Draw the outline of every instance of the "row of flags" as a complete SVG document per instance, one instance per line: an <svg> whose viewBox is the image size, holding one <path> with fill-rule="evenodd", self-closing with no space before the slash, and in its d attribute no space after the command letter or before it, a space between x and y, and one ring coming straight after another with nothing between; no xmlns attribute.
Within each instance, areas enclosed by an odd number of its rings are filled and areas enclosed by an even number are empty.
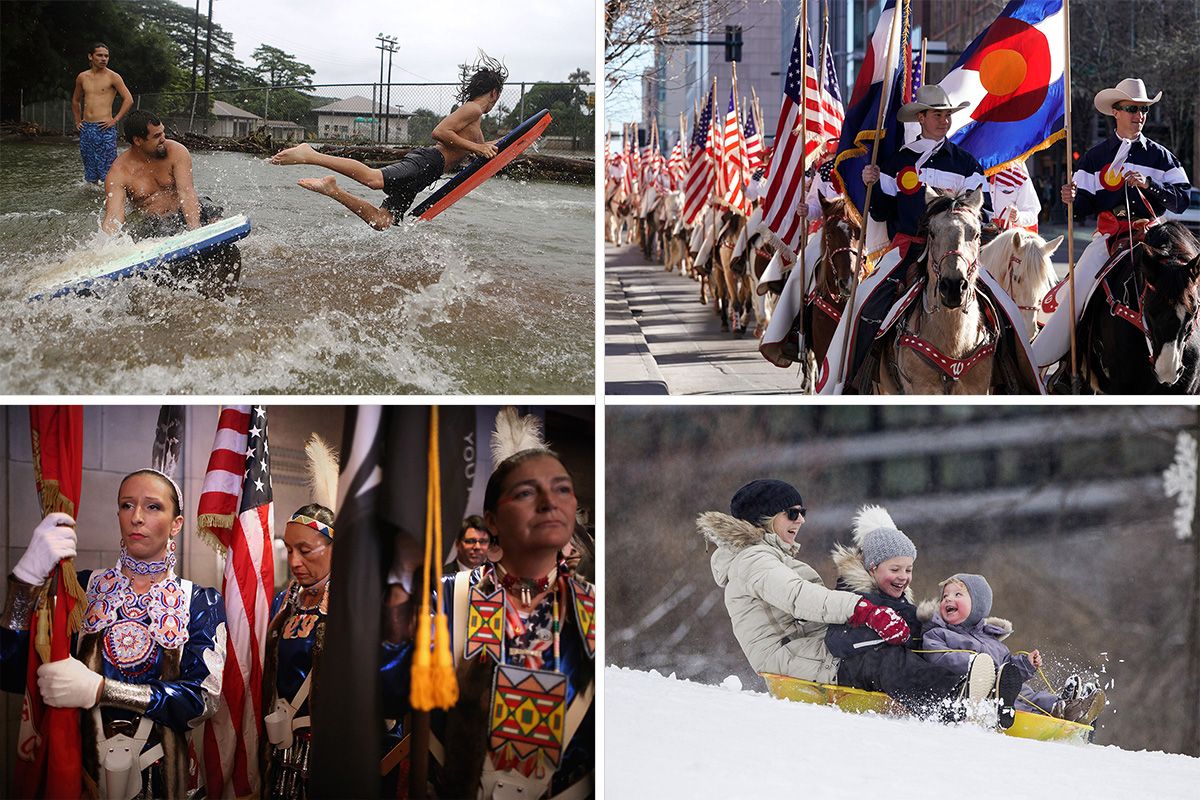
<svg viewBox="0 0 1200 800"><path fill-rule="evenodd" d="M693 224L714 194L727 206L747 214L746 183L758 169L767 169L762 220L782 244L795 253L804 226L793 211L803 199L812 167L826 157L834 157L834 182L845 192L855 215L863 219L866 190L860 177L877 141L881 152L894 152L906 142L904 126L896 120L896 112L924 82L925 58L911 47L912 14L909 0L886 0L875 30L866 47L863 62L848 102L844 104L830 48L824 43L819 62L811 42L798 24L784 84L774 146L769 158L761 137L761 118L749 104L739 119L733 87L723 120L717 106L715 82L703 106L696 111L690 138L682 134L665 166L646 165L659 152L656 126L652 128L652 141L639 151L636 130L625 133L625 151L614 157L626 164L624 189L635 195L641 185L684 191L684 222ZM977 157L987 174L1002 183L1029 179L1020 163L1064 137L1065 56L1063 0L1010 0L999 16L972 41L940 84L954 105L968 100L970 106L953 116L949 139ZM886 241L884 227L867 223L867 244L870 252ZM606 141L606 164L612 162Z"/></svg>

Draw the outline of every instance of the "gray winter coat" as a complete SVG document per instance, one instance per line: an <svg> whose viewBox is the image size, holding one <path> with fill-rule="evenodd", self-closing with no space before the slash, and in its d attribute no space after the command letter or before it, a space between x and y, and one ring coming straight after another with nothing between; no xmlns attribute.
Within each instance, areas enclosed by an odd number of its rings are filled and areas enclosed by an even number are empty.
<svg viewBox="0 0 1200 800"><path fill-rule="evenodd" d="M824 639L827 624L846 623L860 598L853 593L826 589L818 573L795 557L800 546L785 544L778 536L750 523L719 512L706 512L697 518L697 530L717 547L710 560L715 583L724 589L725 602L736 637L752 667L758 672L776 673L824 683L835 682L838 661L827 650Z"/></svg>
<svg viewBox="0 0 1200 800"><path fill-rule="evenodd" d="M972 653L988 653L997 665L1010 664L1016 667L1025 681L1016 708L1030 710L1031 702L1049 713L1058 697L1051 692L1034 688L1033 678L1044 687L1044 682L1038 676L1028 654L1013 655L1003 642L1013 631L1012 622L998 617L987 617L972 625L949 625L942 619L934 601L923 601L918 610L918 617L924 621L922 653L929 660L962 674L966 674ZM936 652L932 651L970 651L966 652Z"/></svg>

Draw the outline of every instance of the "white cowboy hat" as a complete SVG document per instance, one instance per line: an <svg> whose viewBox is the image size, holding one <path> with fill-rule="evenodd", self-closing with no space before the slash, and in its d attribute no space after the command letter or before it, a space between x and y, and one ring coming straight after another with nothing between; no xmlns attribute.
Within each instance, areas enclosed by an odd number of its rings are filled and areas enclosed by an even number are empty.
<svg viewBox="0 0 1200 800"><path fill-rule="evenodd" d="M1095 95L1094 104L1097 110L1106 115L1114 116L1112 106L1116 103L1123 101L1150 105L1157 102L1161 99L1162 91L1152 98L1148 98L1146 89L1142 80L1134 78L1128 78L1119 82L1116 87L1102 90Z"/></svg>
<svg viewBox="0 0 1200 800"><path fill-rule="evenodd" d="M968 106L969 102L965 101L956 106L952 106L944 89L937 85L925 85L918 88L914 100L901 107L897 113L897 119L901 122L917 122L916 114L923 111L936 110L958 111Z"/></svg>

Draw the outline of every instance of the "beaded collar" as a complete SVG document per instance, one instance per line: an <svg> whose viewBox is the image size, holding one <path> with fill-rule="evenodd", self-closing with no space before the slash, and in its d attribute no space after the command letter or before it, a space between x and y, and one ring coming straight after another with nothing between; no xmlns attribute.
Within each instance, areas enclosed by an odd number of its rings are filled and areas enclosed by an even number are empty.
<svg viewBox="0 0 1200 800"><path fill-rule="evenodd" d="M164 578L151 586L147 592L138 595L133 589L131 579L121 572L119 561L117 566L93 575L89 582L86 594L87 604L81 629L86 633L103 632L121 620L131 620L145 627L149 636L164 649L179 649L189 640L190 605L179 580L170 569Z"/></svg>
<svg viewBox="0 0 1200 800"><path fill-rule="evenodd" d="M495 572L501 586L507 593L518 591L523 605L528 606L532 604L532 598L547 591L558 578L562 564L557 564L549 574L540 578L525 578L516 576L506 571L500 563L495 563Z"/></svg>

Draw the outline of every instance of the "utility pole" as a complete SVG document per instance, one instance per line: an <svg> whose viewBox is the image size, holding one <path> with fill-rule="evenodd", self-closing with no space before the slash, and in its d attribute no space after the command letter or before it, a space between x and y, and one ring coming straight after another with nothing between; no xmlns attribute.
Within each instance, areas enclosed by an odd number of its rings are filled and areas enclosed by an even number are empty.
<svg viewBox="0 0 1200 800"><path fill-rule="evenodd" d="M383 34L379 33L376 38L379 43L375 48L380 50L380 72L378 100L380 105L379 112L376 117L377 132L376 141L382 143L383 132L383 126L379 124L379 117L383 115L384 93L384 51L391 52L391 46L395 44L398 40L387 37Z"/></svg>
<svg viewBox="0 0 1200 800"><path fill-rule="evenodd" d="M205 101L203 112L207 117L210 106L210 98L211 84L210 75L211 53L212 21L212 4L213 0L208 0L208 19L206 45L206 51L204 71L205 85Z"/></svg>
<svg viewBox="0 0 1200 800"><path fill-rule="evenodd" d="M189 122L189 132L193 132L195 111L197 99L198 44L198 31L200 16L200 0L196 0L193 33L192 62L192 75L191 86L192 98Z"/></svg>
<svg viewBox="0 0 1200 800"><path fill-rule="evenodd" d="M386 40L388 44L388 61L386 102L384 119L385 121L384 144L390 143L390 113L391 111L390 96L393 54L397 50L398 40L393 37Z"/></svg>

